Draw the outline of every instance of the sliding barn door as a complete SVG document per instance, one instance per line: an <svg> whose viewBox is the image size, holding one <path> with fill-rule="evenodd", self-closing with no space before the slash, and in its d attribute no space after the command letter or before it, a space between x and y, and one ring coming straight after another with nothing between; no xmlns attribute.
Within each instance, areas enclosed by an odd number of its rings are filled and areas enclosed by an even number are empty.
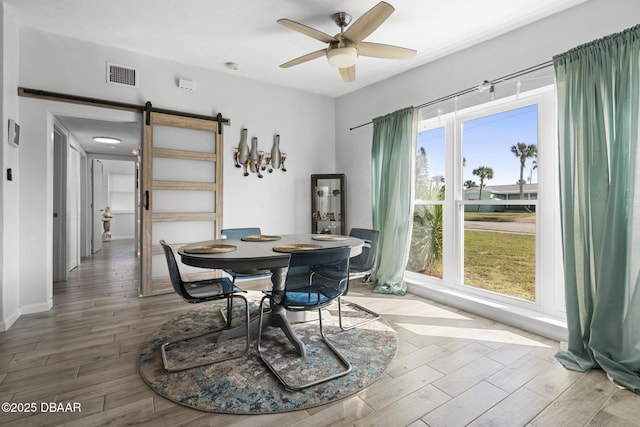
<svg viewBox="0 0 640 427"><path fill-rule="evenodd" d="M168 275L167 263L159 241L164 240L175 249L187 243L217 238L220 234L222 214L222 136L218 122L155 112L145 112L142 160L142 218L141 295L152 295L173 291ZM196 269L179 263L180 269L186 279L195 279L206 275L211 278L213 272Z"/></svg>

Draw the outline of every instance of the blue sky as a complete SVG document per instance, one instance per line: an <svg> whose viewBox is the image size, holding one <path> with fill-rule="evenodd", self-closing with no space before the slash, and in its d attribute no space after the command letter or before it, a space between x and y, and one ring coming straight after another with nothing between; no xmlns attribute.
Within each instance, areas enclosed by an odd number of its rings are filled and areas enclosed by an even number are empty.
<svg viewBox="0 0 640 427"><path fill-rule="evenodd" d="M519 178L520 165L519 160L511 151L511 147L520 141L526 144L537 144L537 105L532 105L463 122L463 155L466 159L466 165L464 169L463 182L467 180L473 180L479 183L478 177L472 174L472 170L480 166L492 167L494 174L494 178L485 183L489 185L516 184ZM444 175L444 158L445 142L444 127L418 133L417 148L425 147L429 164L429 176ZM533 159L528 159L524 173L525 180L529 179ZM531 182L537 182L537 175L534 169Z"/></svg>

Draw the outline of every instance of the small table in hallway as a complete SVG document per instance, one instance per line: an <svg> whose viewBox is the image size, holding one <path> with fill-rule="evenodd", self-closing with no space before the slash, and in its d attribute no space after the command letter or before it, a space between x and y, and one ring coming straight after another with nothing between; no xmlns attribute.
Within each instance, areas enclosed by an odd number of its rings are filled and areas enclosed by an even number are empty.
<svg viewBox="0 0 640 427"><path fill-rule="evenodd" d="M274 293L284 290L286 275L290 254L274 251L274 247L278 246L302 244L309 245L317 245L323 248L351 246L351 258L361 253L364 241L360 239L345 236L340 240L315 240L313 234L293 234L279 236L280 240L255 242L238 239L227 239L213 240L194 243L183 246L178 251L183 263L192 266L213 269L230 269L238 271L252 269L269 269L271 273L272 289ZM265 315L264 321L266 325L280 328L295 347L301 356L305 355L304 344L294 333L286 316L286 310L281 306L270 300L271 311ZM190 249L198 246L217 245L233 245L237 249L230 252L200 254L189 253ZM223 332L217 341L222 341L242 335L244 328L235 328ZM251 325L251 335L255 334L258 327L258 320L254 319Z"/></svg>

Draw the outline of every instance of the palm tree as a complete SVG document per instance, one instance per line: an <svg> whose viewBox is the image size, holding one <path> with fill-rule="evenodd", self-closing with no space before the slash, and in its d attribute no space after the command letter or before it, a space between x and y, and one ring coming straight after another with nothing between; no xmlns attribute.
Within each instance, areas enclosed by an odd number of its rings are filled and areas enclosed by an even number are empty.
<svg viewBox="0 0 640 427"><path fill-rule="evenodd" d="M442 254L442 204L434 205L419 205L415 207L411 249L407 268L411 271L419 272L442 278L441 266ZM416 178L415 196L417 200L444 200L444 176L430 176L426 149L422 146L418 151L416 158Z"/></svg>
<svg viewBox="0 0 640 427"><path fill-rule="evenodd" d="M463 185L465 189L469 189L478 187L477 183L475 181L471 180L466 180Z"/></svg>
<svg viewBox="0 0 640 427"><path fill-rule="evenodd" d="M480 166L473 170L471 174L478 176L480 180L479 189L479 200L482 200L482 192L484 185L484 180L489 180L493 178L494 172L491 167L484 166ZM480 205L478 205L478 212L480 208Z"/></svg>
<svg viewBox="0 0 640 427"><path fill-rule="evenodd" d="M411 271L415 271L432 276L442 278L442 256L443 244L442 235L443 213L442 205L418 205L414 211L412 241L412 247L407 268ZM437 183L433 183L433 189L436 194L440 192Z"/></svg>
<svg viewBox="0 0 640 427"><path fill-rule="evenodd" d="M520 200L524 199L524 187L525 181L523 177L526 161L529 158L537 156L537 146L534 144L530 144L528 145L522 142L518 142L517 144L511 147L511 151L514 155L520 159L520 178L518 183L520 187Z"/></svg>
<svg viewBox="0 0 640 427"><path fill-rule="evenodd" d="M535 158L532 162L532 167L530 173L530 175L528 181L530 184L532 181L532 177L533 171L537 169L537 152Z"/></svg>
<svg viewBox="0 0 640 427"><path fill-rule="evenodd" d="M415 198L418 199L427 200L428 194L429 171L429 167L426 150L424 147L420 147L416 156L415 163L416 183L415 194Z"/></svg>
<svg viewBox="0 0 640 427"><path fill-rule="evenodd" d="M442 256L443 244L442 235L443 213L442 204L430 204L428 205L416 205L413 218L413 224L411 248L407 269L436 277L442 278ZM423 188L425 190L424 197L425 200L444 200L444 180L434 179L430 179Z"/></svg>

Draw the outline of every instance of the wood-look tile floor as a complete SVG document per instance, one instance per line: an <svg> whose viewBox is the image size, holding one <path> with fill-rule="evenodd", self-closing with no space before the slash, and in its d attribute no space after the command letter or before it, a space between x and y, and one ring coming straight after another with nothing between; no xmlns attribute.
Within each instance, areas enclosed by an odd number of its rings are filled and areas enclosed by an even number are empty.
<svg viewBox="0 0 640 427"><path fill-rule="evenodd" d="M147 336L168 319L193 307L172 294L145 298L138 298L138 266L132 241L107 242L101 252L84 260L70 275L69 281L54 285L54 306L49 312L22 316L9 331L0 333L0 402L36 403L36 413L0 413L0 426L70 425L93 426L107 425L194 426L396 426L640 426L640 396L614 387L600 369L581 374L565 370L554 358L559 343L415 296L396 297L372 294L370 288L357 282L351 284L349 298L380 312L398 333L399 343L398 353L388 370L377 382L355 395L326 406L282 414L244 416L206 413L180 406L156 394L143 383L137 372L138 351ZM50 402L80 403L81 412L44 413L39 410ZM245 289L261 289L270 285L264 281L242 282Z"/></svg>

